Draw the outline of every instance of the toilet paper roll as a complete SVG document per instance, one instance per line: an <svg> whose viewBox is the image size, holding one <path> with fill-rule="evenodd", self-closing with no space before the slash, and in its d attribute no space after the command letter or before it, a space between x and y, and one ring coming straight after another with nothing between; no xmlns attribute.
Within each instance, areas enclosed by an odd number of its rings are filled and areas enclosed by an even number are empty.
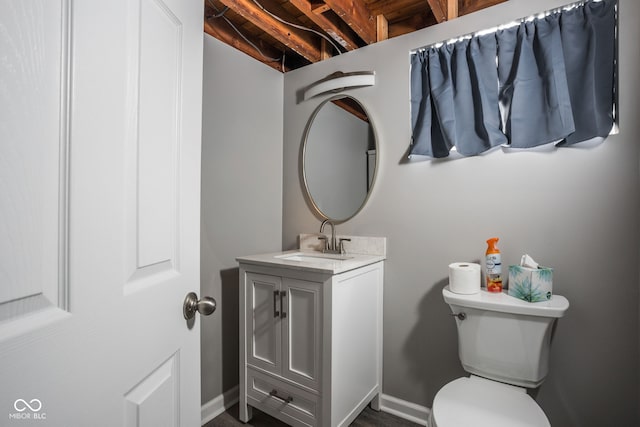
<svg viewBox="0 0 640 427"><path fill-rule="evenodd" d="M449 288L451 292L462 294L474 294L480 292L481 282L481 267L478 263L459 262L449 264Z"/></svg>

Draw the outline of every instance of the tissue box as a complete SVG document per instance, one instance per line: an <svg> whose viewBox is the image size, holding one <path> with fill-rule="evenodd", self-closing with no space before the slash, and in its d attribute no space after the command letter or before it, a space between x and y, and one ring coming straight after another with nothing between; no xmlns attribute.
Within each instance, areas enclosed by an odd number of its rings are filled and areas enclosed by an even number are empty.
<svg viewBox="0 0 640 427"><path fill-rule="evenodd" d="M536 269L513 264L509 268L508 294L514 297L530 302L537 302L550 300L552 295L552 288L553 268L541 267Z"/></svg>

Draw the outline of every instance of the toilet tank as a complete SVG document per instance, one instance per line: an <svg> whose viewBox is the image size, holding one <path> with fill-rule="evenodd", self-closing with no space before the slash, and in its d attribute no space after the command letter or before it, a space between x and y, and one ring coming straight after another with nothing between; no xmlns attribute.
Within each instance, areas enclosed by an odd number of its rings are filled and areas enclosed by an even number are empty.
<svg viewBox="0 0 640 427"><path fill-rule="evenodd" d="M479 293L470 295L457 294L449 291L448 286L443 289L444 301L450 305L453 314L459 314L455 318L458 334L459 357L465 370L470 373L493 380L529 388L535 388L543 382L548 372L548 359L553 327L558 318L564 315L569 306L568 300L560 295L553 295L550 301L531 303L510 296L505 293L490 293L483 290Z"/></svg>

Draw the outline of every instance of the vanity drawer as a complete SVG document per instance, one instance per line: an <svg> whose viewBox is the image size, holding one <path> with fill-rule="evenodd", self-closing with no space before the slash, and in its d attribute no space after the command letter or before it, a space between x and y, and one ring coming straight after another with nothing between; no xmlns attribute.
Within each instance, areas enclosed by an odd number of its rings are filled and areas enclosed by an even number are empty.
<svg viewBox="0 0 640 427"><path fill-rule="evenodd" d="M267 374L251 369L247 369L247 389L248 403L269 414L286 421L293 425L306 426L318 426L317 420L320 409L320 399L317 395L284 382Z"/></svg>

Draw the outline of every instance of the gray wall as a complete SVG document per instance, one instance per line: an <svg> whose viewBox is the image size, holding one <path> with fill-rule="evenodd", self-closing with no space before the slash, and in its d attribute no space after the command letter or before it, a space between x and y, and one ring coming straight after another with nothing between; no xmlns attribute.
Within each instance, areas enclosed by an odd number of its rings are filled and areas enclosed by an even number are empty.
<svg viewBox="0 0 640 427"><path fill-rule="evenodd" d="M238 281L237 256L281 250L282 233L282 165L283 75L205 34L204 47L201 238L201 295L212 295L218 302L218 310L211 316L202 318L201 339L202 403L207 402L238 384Z"/></svg>
<svg viewBox="0 0 640 427"><path fill-rule="evenodd" d="M441 297L449 262L479 260L485 251L485 239L498 235L505 265L516 263L523 253L529 253L541 263L555 267L554 290L568 298L572 307L557 327L551 355L551 372L536 397L554 426L640 426L639 413L639 229L640 197L638 135L640 57L638 22L640 18L640 1L620 0L620 132L595 148L566 148L551 152L506 153L500 150L482 156L451 161L406 161L410 135L409 86L409 50L466 33L491 27L569 2L557 0L512 0L500 5L412 34L393 39L287 73L284 78L283 249L294 249L298 232L316 232L320 224L303 197L298 161L305 123L324 96L303 102L299 90L334 71L376 70L376 87L354 89L348 92L361 100L375 121L380 140L380 171L368 205L354 218L338 227L339 233L388 237L388 258L385 269L384 350L384 393L429 407L436 392L445 383L464 374L458 363L455 326Z"/></svg>

